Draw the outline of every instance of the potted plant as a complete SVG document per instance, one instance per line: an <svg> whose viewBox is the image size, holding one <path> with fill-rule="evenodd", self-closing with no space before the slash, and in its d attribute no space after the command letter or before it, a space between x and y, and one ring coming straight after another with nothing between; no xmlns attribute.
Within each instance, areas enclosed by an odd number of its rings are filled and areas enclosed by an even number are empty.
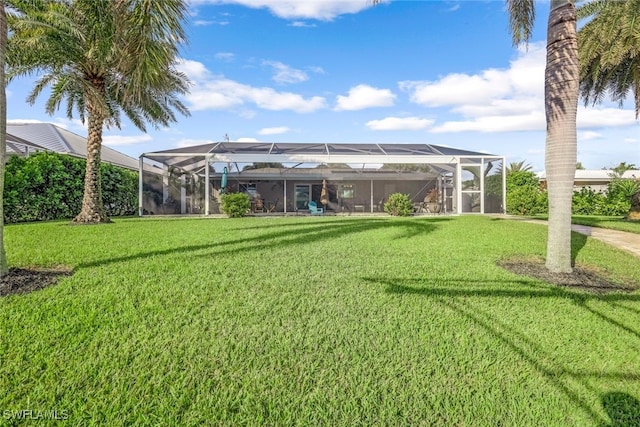
<svg viewBox="0 0 640 427"><path fill-rule="evenodd" d="M434 213L439 213L441 208L439 197L439 190L435 187L429 191L425 197L424 201L429 212Z"/></svg>

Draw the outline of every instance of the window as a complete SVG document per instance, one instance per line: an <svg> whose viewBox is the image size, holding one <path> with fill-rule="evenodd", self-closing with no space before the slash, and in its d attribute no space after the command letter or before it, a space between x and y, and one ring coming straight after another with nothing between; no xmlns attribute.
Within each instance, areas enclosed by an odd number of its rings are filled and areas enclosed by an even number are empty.
<svg viewBox="0 0 640 427"><path fill-rule="evenodd" d="M341 184L339 188L339 197L342 199L353 199L355 196L355 185L353 184Z"/></svg>

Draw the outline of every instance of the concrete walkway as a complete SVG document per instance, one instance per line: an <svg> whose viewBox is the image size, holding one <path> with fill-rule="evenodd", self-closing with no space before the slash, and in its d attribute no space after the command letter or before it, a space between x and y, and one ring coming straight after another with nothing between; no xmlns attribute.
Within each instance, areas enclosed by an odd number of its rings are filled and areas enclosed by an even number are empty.
<svg viewBox="0 0 640 427"><path fill-rule="evenodd" d="M572 230L574 231L602 241L610 245L630 253L640 258L640 234L588 226L572 224ZM542 224L547 224L547 221L539 220L525 220L528 222Z"/></svg>
<svg viewBox="0 0 640 427"><path fill-rule="evenodd" d="M640 257L640 235L633 233L614 230L573 224L571 229L574 231L602 241L608 244L633 254L638 257Z"/></svg>

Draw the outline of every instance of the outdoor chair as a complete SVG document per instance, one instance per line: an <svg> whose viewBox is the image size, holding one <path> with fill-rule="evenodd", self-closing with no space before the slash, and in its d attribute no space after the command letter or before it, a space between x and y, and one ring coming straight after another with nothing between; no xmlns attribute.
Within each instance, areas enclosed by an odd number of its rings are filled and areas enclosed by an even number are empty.
<svg viewBox="0 0 640 427"><path fill-rule="evenodd" d="M324 213L324 209L322 208L318 208L316 202L312 201L309 201L308 203L308 207L311 214L312 215L321 215Z"/></svg>
<svg viewBox="0 0 640 427"><path fill-rule="evenodd" d="M257 198L259 199L255 199L254 212L264 212L265 210L264 204L262 200L262 199Z"/></svg>

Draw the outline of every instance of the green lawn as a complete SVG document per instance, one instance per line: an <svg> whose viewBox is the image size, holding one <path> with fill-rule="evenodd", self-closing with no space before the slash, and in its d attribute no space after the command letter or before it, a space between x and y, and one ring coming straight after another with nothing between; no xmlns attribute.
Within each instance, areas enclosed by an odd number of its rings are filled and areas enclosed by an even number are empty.
<svg viewBox="0 0 640 427"><path fill-rule="evenodd" d="M330 217L215 219L125 219L109 225L72 227L62 223L15 225L5 227L7 252L11 266L73 266L75 273L55 286L31 294L0 298L0 423L21 424L10 411L65 411L68 425L266 425L587 426L634 425L640 415L640 291L599 296L563 289L500 269L495 261L512 257L539 258L544 254L546 229L543 225L475 216L458 217L380 218ZM580 235L574 235L576 263L593 267L619 281L640 283L639 259Z"/></svg>
<svg viewBox="0 0 640 427"><path fill-rule="evenodd" d="M640 221L630 221L621 216L601 216L579 215L572 215L572 223L583 225L629 232L640 234ZM548 215L538 215L533 218L546 220L548 219Z"/></svg>
<svg viewBox="0 0 640 427"><path fill-rule="evenodd" d="M630 221L620 217L574 215L572 218L573 223L576 224L612 229L640 234L640 221Z"/></svg>

